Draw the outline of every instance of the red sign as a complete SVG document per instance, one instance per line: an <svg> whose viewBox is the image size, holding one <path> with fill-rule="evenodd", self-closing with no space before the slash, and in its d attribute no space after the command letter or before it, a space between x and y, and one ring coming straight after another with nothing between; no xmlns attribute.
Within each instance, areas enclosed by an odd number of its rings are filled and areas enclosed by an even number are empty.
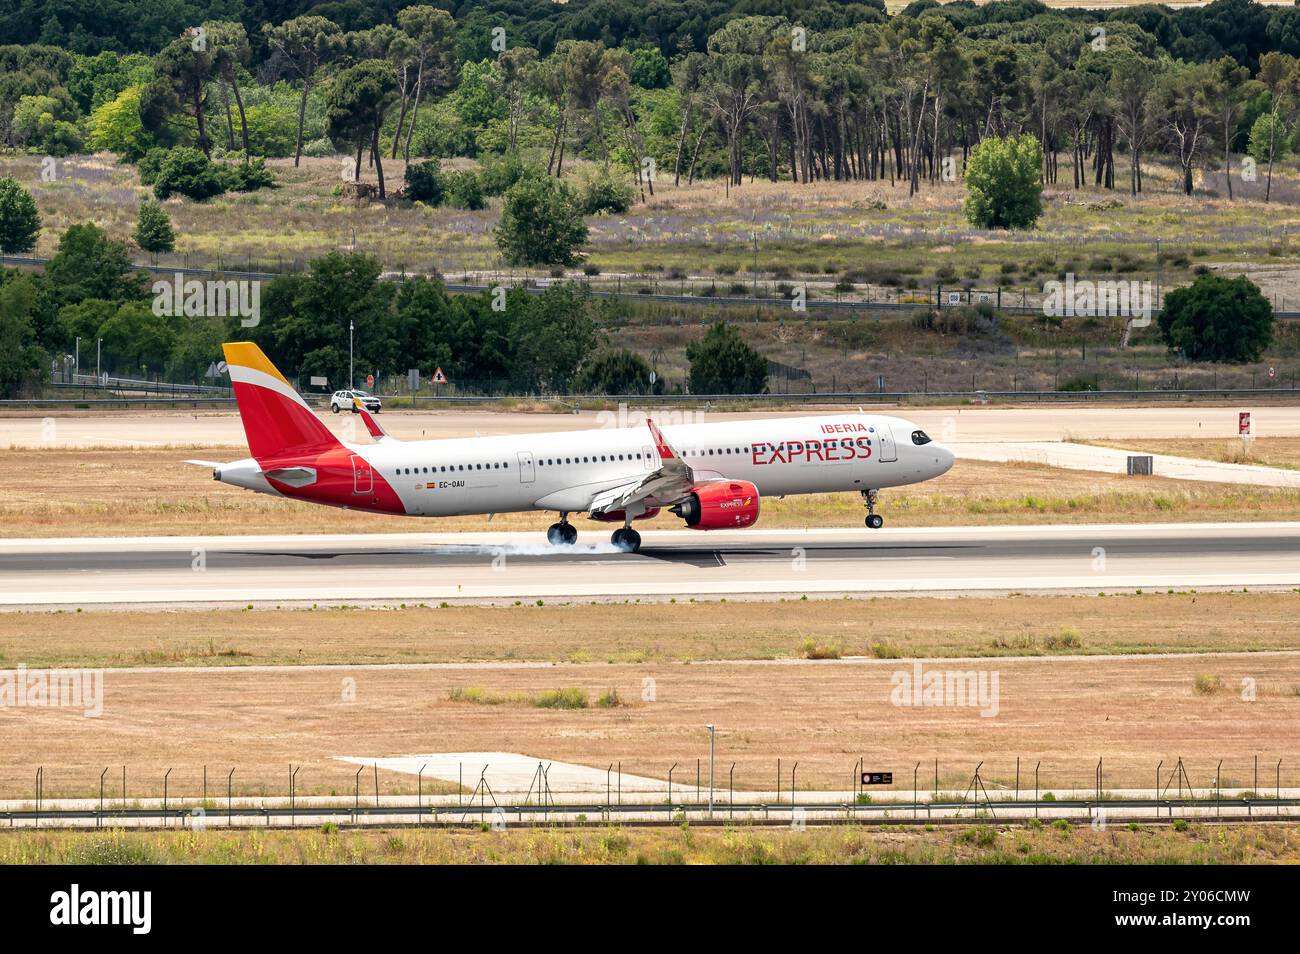
<svg viewBox="0 0 1300 954"><path fill-rule="evenodd" d="M1276 377L1276 368L1271 366L1268 370L1268 376L1271 380Z"/></svg>
<svg viewBox="0 0 1300 954"><path fill-rule="evenodd" d="M431 383L438 384L444 384L448 383L445 375L441 367L438 367L435 372L431 380Z"/></svg>
<svg viewBox="0 0 1300 954"><path fill-rule="evenodd" d="M373 374L368 374L366 380L367 384L367 388L373 388L374 384L374 378Z"/></svg>
<svg viewBox="0 0 1300 954"><path fill-rule="evenodd" d="M1239 436L1248 436L1252 431L1251 411L1239 412Z"/></svg>

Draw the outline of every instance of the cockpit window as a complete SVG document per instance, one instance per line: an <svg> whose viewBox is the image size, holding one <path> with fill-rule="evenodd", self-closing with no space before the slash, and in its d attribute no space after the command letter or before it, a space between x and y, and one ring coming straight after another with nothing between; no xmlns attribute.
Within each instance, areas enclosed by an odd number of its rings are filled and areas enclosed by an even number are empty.
<svg viewBox="0 0 1300 954"><path fill-rule="evenodd" d="M922 430L914 430L911 436L912 442L916 445L923 445L931 442L931 438Z"/></svg>

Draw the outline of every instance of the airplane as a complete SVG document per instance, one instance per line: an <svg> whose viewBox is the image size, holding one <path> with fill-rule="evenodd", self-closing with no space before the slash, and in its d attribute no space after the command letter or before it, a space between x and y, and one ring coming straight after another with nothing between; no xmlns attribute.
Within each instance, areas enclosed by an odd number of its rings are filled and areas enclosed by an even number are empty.
<svg viewBox="0 0 1300 954"><path fill-rule="evenodd" d="M229 463L195 460L186 463L212 467L214 480L260 493L373 513L429 517L553 510L560 518L546 533L551 545L573 545L579 534L569 515L586 513L594 521L617 524L610 541L624 551L637 552L642 539L631 523L656 516L665 507L689 528L702 531L753 526L759 518L762 497L835 492L860 492L867 508L866 527L879 529L885 521L876 511L878 490L921 482L944 474L953 466L954 454L905 419L862 412L658 427L651 418L638 427L403 442L389 435L360 402L355 408L374 443L355 443L338 440L254 342L224 343L223 349L251 457Z"/></svg>

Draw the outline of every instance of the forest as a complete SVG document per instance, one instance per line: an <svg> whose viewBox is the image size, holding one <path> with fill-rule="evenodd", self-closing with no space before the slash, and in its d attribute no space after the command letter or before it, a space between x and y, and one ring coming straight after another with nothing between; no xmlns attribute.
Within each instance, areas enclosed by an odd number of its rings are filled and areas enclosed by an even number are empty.
<svg viewBox="0 0 1300 954"><path fill-rule="evenodd" d="M54 158L99 153L134 166L159 199L203 201L215 195L276 187L269 160L341 159L343 191L392 198L474 209L533 176L564 191L580 163L586 177L581 197L530 185L532 208L548 209L567 196L578 201L568 231L577 245L585 235L580 215L617 214L652 199L658 186L716 179L738 188L756 178L797 188L819 182L886 181L913 196L940 182L963 182L974 151L985 141L1031 136L1041 185L1141 195L1150 188L1149 162L1174 166L1178 190L1191 197L1199 181L1232 199L1235 181L1264 182L1263 201L1273 201L1274 169L1294 152L1300 95L1300 8L1221 0L1199 7L1130 6L1101 11L1050 7L1033 0L988 3L918 1L893 14L880 3L706 2L469 2L461 4L212 2L15 0L0 18L0 143L13 154ZM32 353L66 350L70 317L49 310L76 308L90 334L88 310L65 290L25 295L47 309L28 321ZM572 381L592 352L567 359L563 369L509 382L520 388L542 388ZM291 350L306 370L340 358L337 336ZM499 353L466 368L474 379L506 381ZM394 338L376 350L397 362L407 350ZM38 227L5 248L10 252L33 248ZM383 163L401 159L402 182L387 181ZM440 162L467 162L470 170L439 171ZM431 162L422 187L413 175L423 159ZM549 262L578 261L562 248ZM442 346L424 342L432 362Z"/></svg>

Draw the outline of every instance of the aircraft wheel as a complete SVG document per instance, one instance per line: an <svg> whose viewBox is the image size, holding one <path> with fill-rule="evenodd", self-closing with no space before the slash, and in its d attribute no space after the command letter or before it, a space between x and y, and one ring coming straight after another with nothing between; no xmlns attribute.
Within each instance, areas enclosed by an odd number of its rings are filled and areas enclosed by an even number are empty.
<svg viewBox="0 0 1300 954"><path fill-rule="evenodd" d="M628 552L637 552L641 544L641 538L638 532L630 528L620 528L612 533L611 541L615 546L619 547Z"/></svg>
<svg viewBox="0 0 1300 954"><path fill-rule="evenodd" d="M872 514L867 517L865 522L867 527L873 529L880 529L883 525L884 522L883 517L877 514Z"/></svg>
<svg viewBox="0 0 1300 954"><path fill-rule="evenodd" d="M550 544L557 546L564 543L564 524L560 523L555 523L548 528L547 533L547 539Z"/></svg>
<svg viewBox="0 0 1300 954"><path fill-rule="evenodd" d="M566 522L560 525L562 533L562 542L566 545L573 545L577 542L578 532L574 526Z"/></svg>

